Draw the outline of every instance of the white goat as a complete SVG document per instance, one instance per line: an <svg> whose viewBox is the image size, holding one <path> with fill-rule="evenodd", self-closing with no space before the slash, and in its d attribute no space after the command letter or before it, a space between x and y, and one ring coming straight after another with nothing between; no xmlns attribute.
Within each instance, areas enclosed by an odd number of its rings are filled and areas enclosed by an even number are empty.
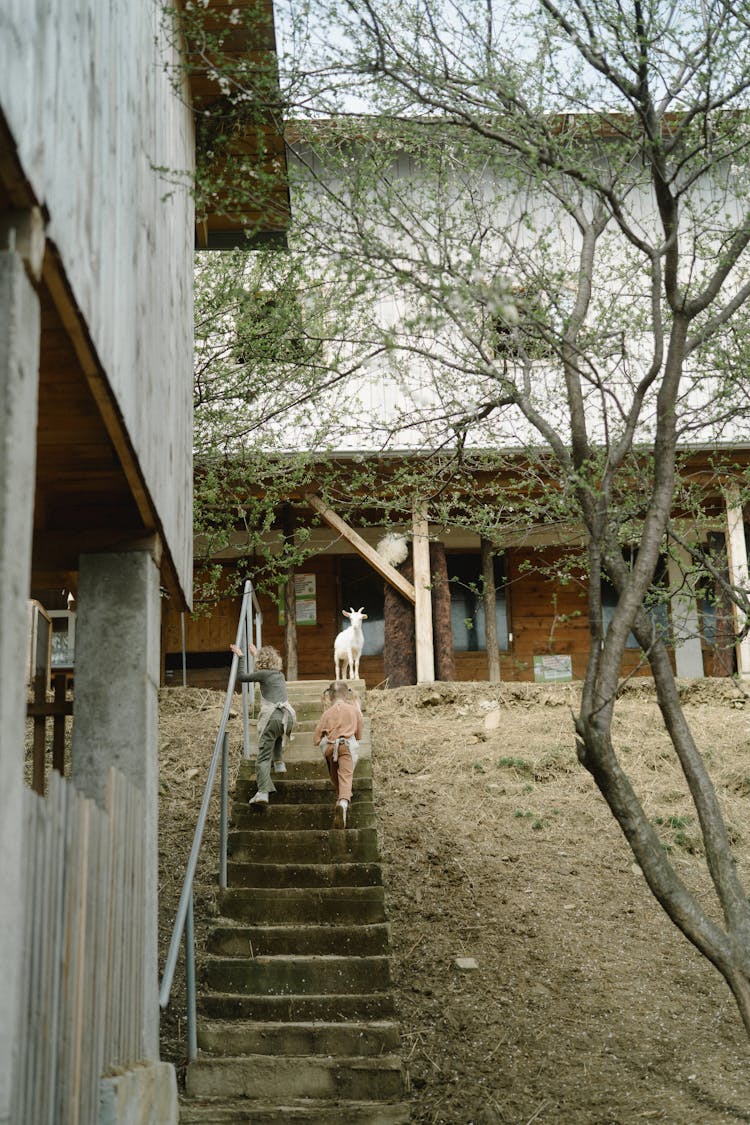
<svg viewBox="0 0 750 1125"><path fill-rule="evenodd" d="M335 680L348 678L343 674L345 662L349 679L359 679L359 663L364 641L363 638L362 621L368 619L363 607L356 611L350 607L350 611L342 611L344 616L350 620L350 626L339 633L335 640L334 649Z"/></svg>

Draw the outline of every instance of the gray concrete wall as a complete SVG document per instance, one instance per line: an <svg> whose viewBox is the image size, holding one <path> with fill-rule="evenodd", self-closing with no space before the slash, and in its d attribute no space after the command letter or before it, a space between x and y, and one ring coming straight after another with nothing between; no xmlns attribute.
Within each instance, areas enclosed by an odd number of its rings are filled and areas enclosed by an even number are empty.
<svg viewBox="0 0 750 1125"><path fill-rule="evenodd" d="M161 0L4 0L0 8L0 104L16 144L27 180L50 215L48 235L60 254L64 270L118 404L184 590L190 590L192 575L192 305L193 203L184 187L172 187L155 168L191 169L193 164L192 116L164 66L176 60L161 24Z"/></svg>
<svg viewBox="0 0 750 1125"><path fill-rule="evenodd" d="M104 805L108 769L113 766L143 793L142 826L145 848L144 893L145 897L144 970L144 1058L154 1060L159 1058L158 957L158 694L160 663L160 614L159 573L155 562L146 551L81 557L77 605L75 712L72 752L72 779L77 789Z"/></svg>
<svg viewBox="0 0 750 1125"><path fill-rule="evenodd" d="M28 280L21 259L14 253L0 252L0 576L0 819L0 963L3 980L3 998L0 1004L0 1124L11 1123L11 1080L14 1068L18 1011L18 990L23 914L18 904L24 899L21 877L22 832L21 825L23 771L25 668L20 655L26 651L35 467L37 382L40 314L37 296Z"/></svg>

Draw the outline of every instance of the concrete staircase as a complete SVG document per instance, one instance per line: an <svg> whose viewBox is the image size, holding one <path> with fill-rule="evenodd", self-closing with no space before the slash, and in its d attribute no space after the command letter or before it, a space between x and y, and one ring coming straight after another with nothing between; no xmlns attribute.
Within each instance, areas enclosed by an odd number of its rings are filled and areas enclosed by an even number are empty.
<svg viewBox="0 0 750 1125"><path fill-rule="evenodd" d="M228 889L220 898L221 915L210 936L208 955L199 967L199 1058L189 1064L180 1116L182 1125L238 1125L296 1121L324 1125L404 1125L410 1117L404 1094L389 963L389 929L386 919L373 804L369 725L366 719L347 830L332 829L335 798L319 750L312 747L312 731L321 711L321 694L328 681L304 681L287 686L299 720L294 739L286 755L287 775L273 775L278 790L265 813L251 813L246 802L255 790L253 764L243 762L236 790L229 842ZM355 685L363 699L364 683Z"/></svg>

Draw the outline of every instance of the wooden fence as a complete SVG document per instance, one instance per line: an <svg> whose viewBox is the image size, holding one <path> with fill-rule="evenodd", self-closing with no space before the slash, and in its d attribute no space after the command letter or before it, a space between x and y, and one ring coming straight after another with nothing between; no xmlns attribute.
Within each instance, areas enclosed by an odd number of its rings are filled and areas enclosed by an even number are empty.
<svg viewBox="0 0 750 1125"><path fill-rule="evenodd" d="M13 1117L15 1125L96 1125L98 1114L100 1077L115 1067L132 1065L142 1057L144 895L144 853L140 814L141 794L113 769L108 776L106 810L80 795L54 771L50 776L47 799L24 790L24 920L20 1052L15 1078Z"/></svg>

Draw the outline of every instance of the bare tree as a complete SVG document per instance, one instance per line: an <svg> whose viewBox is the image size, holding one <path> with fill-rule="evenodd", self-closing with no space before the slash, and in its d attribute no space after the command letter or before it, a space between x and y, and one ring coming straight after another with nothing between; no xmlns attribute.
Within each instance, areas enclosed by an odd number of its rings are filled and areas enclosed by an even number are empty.
<svg viewBox="0 0 750 1125"><path fill-rule="evenodd" d="M346 371L361 374L377 359L374 378L348 391L351 403L370 393L369 443L420 443L460 461L487 447L522 447L538 487L529 500L583 526L587 553L590 654L575 725L579 755L619 822L652 892L677 926L726 978L750 1034L750 904L737 876L728 835L711 781L680 704L666 637L649 609L660 559L673 541L690 542L673 516L680 448L698 439L715 447L742 434L736 422L747 405L750 210L747 206L750 68L745 4L595 0L535 0L505 7L490 0L370 0L327 4L323 0L290 10L282 55L282 100L304 117L289 136L296 221L290 237L347 310ZM650 664L665 725L696 808L721 920L681 881L624 770L611 734L623 655L632 630ZM605 630L601 591L604 578L614 586L618 602ZM372 409L372 386L395 388ZM747 611L746 591L725 590Z"/></svg>
<svg viewBox="0 0 750 1125"><path fill-rule="evenodd" d="M365 2L328 9L328 21L339 18L339 39L351 45L349 84L378 109L366 130L343 98L340 62L330 53L318 107L332 120L333 138L314 125L297 153L323 201L316 227L332 247L346 243L351 282L367 279L372 294L396 285L408 311L382 334L397 362L420 372L413 413L464 449L473 441L537 442L552 454L547 478L586 529L591 651L576 721L579 754L620 824L654 895L678 927L726 978L750 1033L750 906L736 871L726 828L706 767L681 708L666 639L646 607L671 532L679 446L698 438L710 442L733 437L732 422L747 403L746 373L750 219L743 187L748 170L750 61L746 55L747 12L723 2L708 5L544 1L515 6L430 0L412 3ZM613 741L612 725L626 640L632 630L650 663L663 718L696 808L722 924L680 880L628 778ZM614 584L618 603L606 631L602 621L601 577ZM336 213L336 232L320 218ZM744 590L731 592L746 607Z"/></svg>

